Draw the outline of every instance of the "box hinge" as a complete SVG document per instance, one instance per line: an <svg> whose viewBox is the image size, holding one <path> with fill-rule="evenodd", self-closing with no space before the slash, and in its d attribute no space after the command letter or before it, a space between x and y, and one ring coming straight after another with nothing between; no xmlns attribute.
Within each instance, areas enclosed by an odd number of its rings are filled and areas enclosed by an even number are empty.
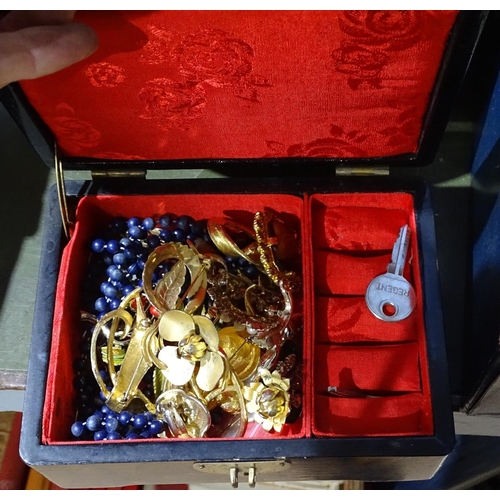
<svg viewBox="0 0 500 500"><path fill-rule="evenodd" d="M142 179L146 179L147 170L143 169L128 169L118 169L96 170L92 170L91 173L93 179L114 178L123 178Z"/></svg>
<svg viewBox="0 0 500 500"><path fill-rule="evenodd" d="M256 484L257 473L261 475L285 470L291 466L291 463L283 458L282 459L245 462L241 461L223 462L198 462L192 465L196 470L208 473L217 474L229 474L229 479L233 488L238 488L240 475L247 477L249 488L254 488Z"/></svg>
<svg viewBox="0 0 500 500"><path fill-rule="evenodd" d="M338 166L335 170L337 176L385 176L390 174L389 166L372 166L368 167L362 166Z"/></svg>
<svg viewBox="0 0 500 500"><path fill-rule="evenodd" d="M69 241L73 232L74 227L74 223L72 222L68 207L65 185L63 162L58 155L57 142L54 145L54 162L56 182L57 192L63 230L66 237Z"/></svg>

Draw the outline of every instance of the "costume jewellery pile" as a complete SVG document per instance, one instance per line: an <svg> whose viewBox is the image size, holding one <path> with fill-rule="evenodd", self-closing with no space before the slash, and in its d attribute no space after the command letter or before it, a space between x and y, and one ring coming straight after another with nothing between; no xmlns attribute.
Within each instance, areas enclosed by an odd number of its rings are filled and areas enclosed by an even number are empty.
<svg viewBox="0 0 500 500"><path fill-rule="evenodd" d="M301 413L302 329L300 243L298 234L275 213L268 210L254 213L252 227L226 217L196 221L188 216L164 215L158 218L114 218L105 239L93 240L87 281L87 311L94 309L96 313L82 312L84 330L80 356L74 363L78 413L70 432L80 440L140 439L153 437L184 438L240 437L245 435L249 422L255 422L264 432L280 433L285 423L295 421ZM96 286L102 295L96 300Z"/></svg>

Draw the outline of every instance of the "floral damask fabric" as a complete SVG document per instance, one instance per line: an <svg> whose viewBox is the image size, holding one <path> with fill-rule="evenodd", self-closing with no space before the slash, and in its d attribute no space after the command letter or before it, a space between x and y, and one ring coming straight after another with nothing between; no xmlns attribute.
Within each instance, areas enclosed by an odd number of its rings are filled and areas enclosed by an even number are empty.
<svg viewBox="0 0 500 500"><path fill-rule="evenodd" d="M100 47L90 58L60 72L37 80L21 82L23 89L35 108L54 133L65 155L99 158L134 159L173 159L297 157L354 158L387 156L416 152L423 118L450 31L457 15L455 11L114 11L78 12L77 20L92 26L99 35Z"/></svg>

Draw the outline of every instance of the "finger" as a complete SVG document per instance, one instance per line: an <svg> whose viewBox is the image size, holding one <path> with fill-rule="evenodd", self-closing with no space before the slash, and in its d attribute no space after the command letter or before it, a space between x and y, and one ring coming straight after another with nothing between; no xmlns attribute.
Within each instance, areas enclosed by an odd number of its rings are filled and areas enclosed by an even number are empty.
<svg viewBox="0 0 500 500"><path fill-rule="evenodd" d="M27 28L14 32L0 33L0 87L12 82L20 80L37 78L60 70L89 56L97 49L98 43L97 35L91 28L85 25L74 23L57 26L48 26Z"/></svg>
<svg viewBox="0 0 500 500"><path fill-rule="evenodd" d="M48 10L46 11L11 11L4 17L0 21L0 31L6 32L15 31L28 27L57 25L71 22L73 19L76 11L64 11Z"/></svg>

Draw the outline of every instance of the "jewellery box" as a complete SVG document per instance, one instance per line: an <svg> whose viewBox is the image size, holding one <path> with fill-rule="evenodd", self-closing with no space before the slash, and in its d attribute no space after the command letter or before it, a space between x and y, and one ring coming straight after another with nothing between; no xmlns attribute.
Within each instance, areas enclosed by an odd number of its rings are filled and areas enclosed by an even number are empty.
<svg viewBox="0 0 500 500"><path fill-rule="evenodd" d="M393 170L432 163L450 109L488 14L481 12L429 11L184 11L128 12L80 12L76 19L95 28L101 45L92 57L56 74L3 89L2 101L46 163L58 168L58 184L48 201L21 438L21 456L31 466L62 487L102 487L143 484L237 481L348 479L371 481L419 480L431 477L455 444L443 332L432 204L428 187L422 179L390 175ZM240 437L141 437L103 440L77 439L71 433L77 410L73 368L82 339L81 310L91 245L115 218L157 218L169 212L196 220L230 218L250 227L255 213L275 213L300 244L300 280L294 307L300 318L295 339L300 396L293 419L267 433L254 420ZM386 272L397 237L405 226L410 232L404 275L416 292L414 311L402 321L384 321L371 313L364 299L370 280ZM170 169L215 169L226 177L195 179L168 179ZM63 181L65 170L91 171L92 182ZM165 170L167 179L146 179L151 170Z"/></svg>

